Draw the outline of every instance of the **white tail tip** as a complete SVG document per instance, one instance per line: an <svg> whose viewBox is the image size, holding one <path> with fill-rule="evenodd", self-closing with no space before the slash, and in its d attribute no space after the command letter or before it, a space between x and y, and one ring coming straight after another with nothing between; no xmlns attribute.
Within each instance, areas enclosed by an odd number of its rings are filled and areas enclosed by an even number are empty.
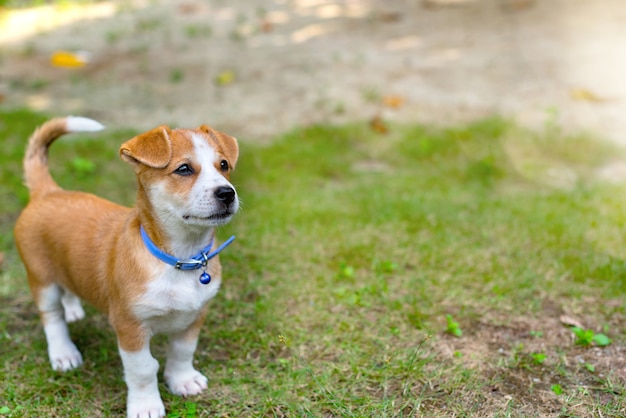
<svg viewBox="0 0 626 418"><path fill-rule="evenodd" d="M71 116L66 117L66 128L68 132L94 132L102 130L105 128L104 126L95 120L83 117Z"/></svg>

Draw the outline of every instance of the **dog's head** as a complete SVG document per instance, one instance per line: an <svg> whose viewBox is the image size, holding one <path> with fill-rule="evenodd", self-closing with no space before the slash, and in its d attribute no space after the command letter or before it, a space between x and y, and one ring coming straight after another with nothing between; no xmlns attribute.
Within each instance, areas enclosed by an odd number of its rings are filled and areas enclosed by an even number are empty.
<svg viewBox="0 0 626 418"><path fill-rule="evenodd" d="M182 223L190 226L211 227L226 224L239 209L239 201L235 189L230 182L230 174L236 164L238 157L238 145L235 138L203 125L195 129L172 129L163 125L132 138L121 146L120 153L122 159L134 165L140 186L146 193L151 205L162 222Z"/></svg>

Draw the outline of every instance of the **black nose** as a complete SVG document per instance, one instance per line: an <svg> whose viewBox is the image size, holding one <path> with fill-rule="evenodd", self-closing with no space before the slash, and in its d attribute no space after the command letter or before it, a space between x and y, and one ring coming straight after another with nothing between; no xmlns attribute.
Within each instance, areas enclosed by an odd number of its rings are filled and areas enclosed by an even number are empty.
<svg viewBox="0 0 626 418"><path fill-rule="evenodd" d="M220 186L215 191L215 196L218 200L222 202L227 206L231 204L234 201L236 194L235 190L231 187L225 186Z"/></svg>

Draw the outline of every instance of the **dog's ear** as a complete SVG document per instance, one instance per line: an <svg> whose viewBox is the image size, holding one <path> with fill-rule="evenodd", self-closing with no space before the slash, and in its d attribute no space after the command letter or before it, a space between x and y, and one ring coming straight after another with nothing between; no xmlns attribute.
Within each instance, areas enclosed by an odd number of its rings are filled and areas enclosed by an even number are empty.
<svg viewBox="0 0 626 418"><path fill-rule="evenodd" d="M165 168L169 163L172 156L172 151L170 139L171 129L167 125L162 125L158 127L134 137L123 144L120 148L120 155L123 160L135 164L140 163L153 168Z"/></svg>
<svg viewBox="0 0 626 418"><path fill-rule="evenodd" d="M207 134L216 142L221 151L227 159L231 168L234 169L236 165L238 159L239 151L237 140L233 137L213 129L206 125L201 125L196 129Z"/></svg>

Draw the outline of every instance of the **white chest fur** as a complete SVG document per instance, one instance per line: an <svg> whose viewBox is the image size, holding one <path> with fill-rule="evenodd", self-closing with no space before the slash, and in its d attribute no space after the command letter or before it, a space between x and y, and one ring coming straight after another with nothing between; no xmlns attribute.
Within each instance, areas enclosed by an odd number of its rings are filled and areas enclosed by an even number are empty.
<svg viewBox="0 0 626 418"><path fill-rule="evenodd" d="M181 271L177 270L172 267L168 266L148 285L146 292L138 298L134 310L135 315L143 322L149 326L153 333L171 333L184 330L196 319L203 306L218 293L221 277L213 277L210 283L204 285L199 282L199 277L203 270Z"/></svg>

